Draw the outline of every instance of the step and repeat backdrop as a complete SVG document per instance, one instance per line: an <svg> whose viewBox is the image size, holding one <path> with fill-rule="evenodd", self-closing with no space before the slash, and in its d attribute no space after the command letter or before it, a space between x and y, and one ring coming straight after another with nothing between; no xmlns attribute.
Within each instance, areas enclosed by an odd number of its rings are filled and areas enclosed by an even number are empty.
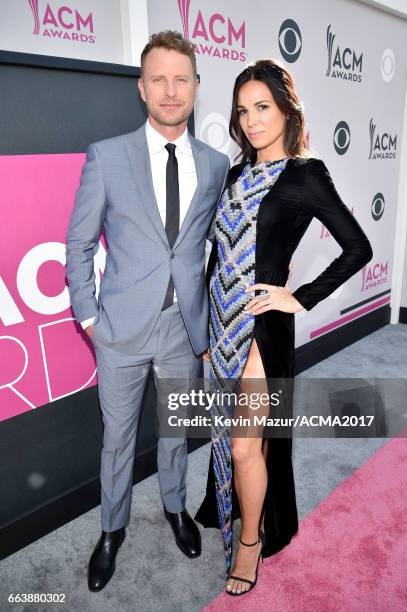
<svg viewBox="0 0 407 612"><path fill-rule="evenodd" d="M202 86L195 112L195 134L231 157L232 164L237 152L227 133L233 81L248 62L261 57L279 58L293 74L305 109L307 135L312 152L325 161L341 197L367 233L374 249L374 258L346 284L311 311L296 314L296 343L298 347L390 303L404 92L407 67L404 46L407 33L407 22L357 2L334 0L291 1L289 9L268 0L257 0L251 11L245 0L149 0L146 6L149 32L176 28L194 43ZM2 86L0 164L3 222L1 226L0 321L1 347L0 416L3 420L95 385L96 379L93 357L75 328L63 273L65 236L87 144L109 135L124 133L131 123L131 108L121 111L122 100L129 100L127 80L114 79L115 91L111 90L111 78L82 71L75 82L70 71L58 70L58 59L53 60L54 68L32 71L21 66L2 63L0 77ZM123 61L123 3L83 0L27 0L20 3L1 3L0 35L5 47L38 50L45 56L51 53ZM291 288L314 279L340 252L340 248L321 222L314 220L295 254ZM105 253L102 241L94 265L103 271Z"/></svg>
<svg viewBox="0 0 407 612"><path fill-rule="evenodd" d="M296 346L300 346L390 303L392 264L399 174L402 119L407 63L405 44L407 37L407 22L357 2L338 0L292 0L289 4L259 0L250 4L243 0L148 0L148 21L150 33L169 28L179 30L194 43L201 80L201 89L195 117L197 136L234 158L236 152L227 133L234 80L250 61L266 57L278 58L293 73L304 106L308 139L313 155L323 159L343 200L363 227L373 246L374 256L367 266L337 291L309 312L296 314ZM340 252L340 247L321 224L315 219L293 257L294 269L289 285L292 289L315 278Z"/></svg>

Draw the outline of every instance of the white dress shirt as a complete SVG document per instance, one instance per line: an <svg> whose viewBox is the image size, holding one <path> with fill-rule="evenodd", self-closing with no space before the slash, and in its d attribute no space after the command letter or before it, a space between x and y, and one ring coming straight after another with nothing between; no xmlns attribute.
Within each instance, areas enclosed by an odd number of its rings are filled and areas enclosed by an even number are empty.
<svg viewBox="0 0 407 612"><path fill-rule="evenodd" d="M158 208L163 225L165 228L166 214L166 167L169 155L165 147L169 141L151 126L148 119L145 125L151 168L153 185ZM184 220L197 186L197 180L196 167L188 134L187 127L184 131L176 140L170 142L176 145L175 153L178 165L179 192L180 200L180 228ZM94 322L95 317L93 317L81 322L81 326L85 329ZM174 301L178 300L174 291Z"/></svg>

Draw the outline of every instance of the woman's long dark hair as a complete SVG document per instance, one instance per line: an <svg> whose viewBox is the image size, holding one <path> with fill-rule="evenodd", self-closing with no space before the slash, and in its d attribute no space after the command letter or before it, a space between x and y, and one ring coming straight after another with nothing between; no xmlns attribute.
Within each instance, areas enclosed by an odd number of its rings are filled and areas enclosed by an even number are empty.
<svg viewBox="0 0 407 612"><path fill-rule="evenodd" d="M303 106L297 95L293 78L289 72L277 60L269 59L262 59L251 64L240 73L235 82L233 92L232 107L229 128L230 137L241 147L241 152L238 157L242 156L242 162L248 162L255 163L257 159L257 151L250 143L246 137L240 125L238 111L238 97L240 89L244 84L252 80L261 81L268 87L272 94L274 100L281 112L285 114L288 119L285 124L283 144L287 156L291 157L308 156L309 152L307 140L305 135L304 124Z"/></svg>

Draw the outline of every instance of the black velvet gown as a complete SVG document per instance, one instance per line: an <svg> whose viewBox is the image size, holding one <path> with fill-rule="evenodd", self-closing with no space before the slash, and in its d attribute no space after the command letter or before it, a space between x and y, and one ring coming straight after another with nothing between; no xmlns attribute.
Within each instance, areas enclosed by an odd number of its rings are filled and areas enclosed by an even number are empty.
<svg viewBox="0 0 407 612"><path fill-rule="evenodd" d="M255 282L281 286L286 284L289 272L288 266L297 247L313 218L319 219L342 248L342 253L319 275L311 282L300 286L292 294L308 312L361 269L374 256L368 239L357 221L341 199L323 161L316 158L289 158L278 178L261 200L257 215L255 246ZM265 557L275 554L288 544L298 530L298 522L292 461L292 437L285 436L268 438L266 461L268 476L268 483L264 505L264 522L266 541L263 553ZM292 411L292 386L289 382L294 378L295 356L294 314L271 310L255 317L254 333L262 359L270 393L275 393L277 383L281 387L281 381L285 381L286 401L283 414L289 416ZM212 453L208 475L206 495L195 517L205 527L219 527L213 460ZM239 164L230 169L226 191L240 178L245 164ZM207 275L209 280L215 267L218 255L217 243L215 239L208 265ZM240 516L238 500L233 486L232 493L232 520Z"/></svg>

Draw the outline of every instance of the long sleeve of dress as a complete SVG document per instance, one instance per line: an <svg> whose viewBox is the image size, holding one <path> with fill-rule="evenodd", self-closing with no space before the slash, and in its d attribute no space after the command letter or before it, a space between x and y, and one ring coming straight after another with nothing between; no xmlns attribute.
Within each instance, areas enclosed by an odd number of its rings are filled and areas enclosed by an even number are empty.
<svg viewBox="0 0 407 612"><path fill-rule="evenodd" d="M306 170L303 204L305 213L319 219L342 248L342 253L316 278L311 282L301 286L292 293L306 310L312 309L315 305L328 296L362 268L372 258L373 254L370 242L357 221L341 199L334 185L328 170L321 159L313 159L308 162Z"/></svg>

